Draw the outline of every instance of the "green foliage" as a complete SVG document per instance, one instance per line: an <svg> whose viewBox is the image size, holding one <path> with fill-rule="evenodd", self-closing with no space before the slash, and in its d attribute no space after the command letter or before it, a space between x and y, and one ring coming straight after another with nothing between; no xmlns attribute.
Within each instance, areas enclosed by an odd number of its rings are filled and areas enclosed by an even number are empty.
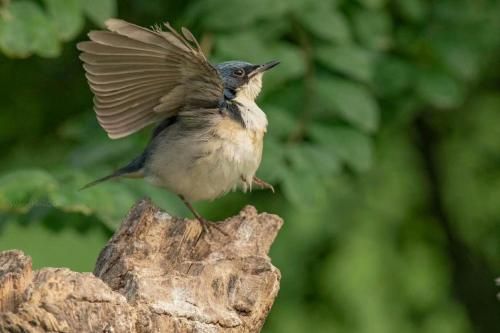
<svg viewBox="0 0 500 333"><path fill-rule="evenodd" d="M104 20L116 15L116 5L114 0L99 0L95 1L85 0L43 0L43 6L32 0L2 1L0 5L0 50L10 57L18 57L23 58L35 54L45 57L55 57L61 54L61 42L71 40L80 32L83 27L85 16L89 17L95 24L102 25Z"/></svg>
<svg viewBox="0 0 500 333"><path fill-rule="evenodd" d="M500 141L500 130L496 125L500 120L500 99L497 94L491 93L480 96L468 105L469 112L461 112L462 120L454 119L451 123L450 133L440 146L440 173L443 179L446 204L462 238L473 247L477 244L482 244L475 249L481 252L494 266L500 252L500 245L498 238L500 227L498 223L500 214L500 206L497 201L500 196L500 172L498 167L499 163Z"/></svg>
<svg viewBox="0 0 500 333"><path fill-rule="evenodd" d="M358 80L366 82L370 82L373 78L374 62L374 58L373 53L365 49L351 45L346 45L338 46L329 45L317 49L317 55L319 62L330 68L332 70L341 73Z"/></svg>
<svg viewBox="0 0 500 333"><path fill-rule="evenodd" d="M365 132L372 132L376 130L378 126L379 109L377 103L373 97L362 85L348 80L342 79L324 78L319 81L318 90L318 94L324 103L324 107L327 111L331 111L349 123Z"/></svg>
<svg viewBox="0 0 500 333"><path fill-rule="evenodd" d="M0 77L2 109L0 121L0 249L18 247L33 253L36 265L68 266L91 271L91 258L136 200L147 195L172 214L190 216L180 202L171 194L136 181L109 182L81 192L78 188L124 164L143 149L149 133L111 142L95 122L90 98L74 43L84 38L86 18L99 27L107 17L117 15L147 26L169 20L177 27L188 26L215 60L242 59L256 63L279 59L282 64L266 76L259 103L270 118L259 176L277 187L277 195L258 190L250 194L234 193L213 202L196 205L210 219L226 218L248 203L283 216L286 222L273 248L271 256L283 274L280 295L265 328L265 332L494 332L500 329L493 279L498 272L500 233L499 115L500 101L496 90L500 81L500 19L500 1L431 0L275 0L128 1L118 8L115 0L0 0ZM51 247L44 250L45 241L66 248L75 243L74 262ZM56 57L51 61L37 57Z"/></svg>

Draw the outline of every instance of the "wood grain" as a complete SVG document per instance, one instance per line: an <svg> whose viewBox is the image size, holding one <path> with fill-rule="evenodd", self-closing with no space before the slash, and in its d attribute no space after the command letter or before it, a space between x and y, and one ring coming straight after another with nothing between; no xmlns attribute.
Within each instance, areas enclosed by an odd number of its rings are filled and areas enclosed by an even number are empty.
<svg viewBox="0 0 500 333"><path fill-rule="evenodd" d="M267 254L282 224L282 220L277 216L264 213L259 215L253 207L247 206L238 215L218 224L223 233L214 228L206 235L197 221L180 219L171 216L157 208L149 200L142 200L133 207L128 216L100 254L93 274L73 272L67 269L47 268L32 272L31 259L19 251L8 251L0 253L0 332L215 332L259 332L270 310L279 289L280 273L271 263Z"/></svg>

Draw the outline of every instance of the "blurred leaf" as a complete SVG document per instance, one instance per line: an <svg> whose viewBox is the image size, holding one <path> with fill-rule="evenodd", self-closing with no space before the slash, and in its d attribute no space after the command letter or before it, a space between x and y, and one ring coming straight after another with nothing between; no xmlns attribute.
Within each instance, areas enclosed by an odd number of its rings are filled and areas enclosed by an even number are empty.
<svg viewBox="0 0 500 333"><path fill-rule="evenodd" d="M418 22L422 21L425 17L427 13L427 9L428 3L424 0L397 0L396 2L399 10L403 17L409 20Z"/></svg>
<svg viewBox="0 0 500 333"><path fill-rule="evenodd" d="M51 208L56 208L64 212L77 213L88 215L95 215L112 229L114 229L134 203L142 196L132 190L123 182L108 182L84 191L77 190L91 180L80 172L71 171L61 172L58 176L60 180L55 178L48 172L44 170L20 170L5 174L0 179L0 212L25 213L37 206Z"/></svg>
<svg viewBox="0 0 500 333"><path fill-rule="evenodd" d="M0 49L6 54L11 57L26 57L33 53L46 57L56 57L60 52L60 46L57 39L57 33L55 28L52 23L37 4L29 1L21 1L13 2L3 8L0 17Z"/></svg>
<svg viewBox="0 0 500 333"><path fill-rule="evenodd" d="M371 139L360 132L352 129L340 127L327 127L323 125L316 125L312 127L311 134L325 149L325 154L334 154L336 155L354 169L359 172L365 172L369 170L373 163L373 149Z"/></svg>
<svg viewBox="0 0 500 333"><path fill-rule="evenodd" d="M295 171L305 173L310 173L313 165L313 160L312 162L305 152L311 148L305 145L299 144L294 144L286 147L286 156L291 165Z"/></svg>
<svg viewBox="0 0 500 333"><path fill-rule="evenodd" d="M117 15L117 7L116 0L83 0L83 9L86 14L95 24L100 26L104 26L104 22L109 18L116 17Z"/></svg>
<svg viewBox="0 0 500 333"><path fill-rule="evenodd" d="M450 274L447 270L446 264L444 265L445 259L440 252L431 247L423 245L418 237L422 237L422 235L415 236L411 236L417 239L412 239L407 245L403 253L407 264L407 274L400 275L404 280L405 289L402 293L408 293L407 298L421 311L431 307L447 296L445 294L449 287L448 279Z"/></svg>
<svg viewBox="0 0 500 333"><path fill-rule="evenodd" d="M392 26L391 18L386 11L378 10L358 10L354 16L354 27L356 34L363 45L369 48L380 50L386 50L391 46L392 42L391 30Z"/></svg>
<svg viewBox="0 0 500 333"><path fill-rule="evenodd" d="M40 170L18 170L4 175L0 177L0 212L17 212L19 213L28 211L41 200L47 198L48 194L57 189L57 182L51 175L44 171Z"/></svg>
<svg viewBox="0 0 500 333"><path fill-rule="evenodd" d="M266 74L265 82L266 82L267 91L271 91L279 87L283 82L302 77L305 72L305 62L301 54L300 49L293 45L285 43L276 43L274 47L268 49L270 53L271 53L267 59L276 59L280 61L279 69L280 70L273 70Z"/></svg>
<svg viewBox="0 0 500 333"><path fill-rule="evenodd" d="M465 109L454 111L447 128L449 134L445 137L440 145L438 154L440 173L443 183L443 193L445 205L453 222L454 229L469 246L477 249L492 263L497 263L500 250L500 225L498 221L500 214L500 206L498 202L500 195L500 139L500 128L498 124L500 120L500 99L496 90L489 93L479 96L470 101Z"/></svg>
<svg viewBox="0 0 500 333"><path fill-rule="evenodd" d="M260 19L279 17L286 9L287 5L286 1L279 0L275 1L255 0L250 4L245 0L233 0L229 6L225 0L207 0L199 2L194 6L190 8L187 14L188 20L192 21L196 17L201 18L204 27L213 30L232 31L232 30L248 26Z"/></svg>
<svg viewBox="0 0 500 333"><path fill-rule="evenodd" d="M298 116L302 110L304 103L306 92L304 88L304 82L301 80L291 80L281 84L277 87L272 95L272 101L269 101L269 105L280 108L291 114L296 120ZM267 102L269 99L264 95L263 107L267 114ZM265 88L262 90L267 90L269 85L269 80L265 76L264 81Z"/></svg>
<svg viewBox="0 0 500 333"><path fill-rule="evenodd" d="M335 174L341 172L340 161L340 156L327 147L322 146L318 146L308 150L307 149L306 154L310 159L315 167L318 174L326 177L330 177Z"/></svg>
<svg viewBox="0 0 500 333"><path fill-rule="evenodd" d="M283 169L284 179L283 186L285 197L294 203L304 208L310 207L311 208L323 202L327 199L327 187L329 182L324 180L333 176L334 173L339 171L340 169L337 157L331 150L322 149L322 147L309 144L294 144L286 147L285 154L285 158L288 163L288 167Z"/></svg>
<svg viewBox="0 0 500 333"><path fill-rule="evenodd" d="M305 28L316 36L322 39L342 44L349 42L351 38L349 25L346 19L342 13L334 9L322 8L318 6L314 6L311 10L303 10L298 16L299 20L304 24Z"/></svg>
<svg viewBox="0 0 500 333"><path fill-rule="evenodd" d="M331 69L347 75L358 80L368 82L372 79L373 73L375 56L372 52L353 45L345 45L337 47L329 46L325 46L318 49L317 54L318 60L323 64Z"/></svg>
<svg viewBox="0 0 500 333"><path fill-rule="evenodd" d="M312 208L328 199L325 187L325 183L322 178L310 172L303 173L303 171L291 169L284 169L283 173L286 180L282 185L285 197L293 204L303 209Z"/></svg>
<svg viewBox="0 0 500 333"><path fill-rule="evenodd" d="M378 128L379 118L379 109L376 101L366 88L359 84L347 80L328 78L324 77L318 81L318 92L320 97L324 103L324 107L335 112L344 119L355 126L366 132L373 132Z"/></svg>
<svg viewBox="0 0 500 333"><path fill-rule="evenodd" d="M458 106L463 102L464 96L463 88L460 86L459 82L444 72L437 70L432 70L422 70L418 72L417 90L421 98L435 107L440 108L449 108Z"/></svg>
<svg viewBox="0 0 500 333"><path fill-rule="evenodd" d="M377 93L383 96L395 96L402 93L406 90L409 89L414 82L415 71L410 64L398 58L385 56L377 62L375 72L374 87L377 91Z"/></svg>
<svg viewBox="0 0 500 333"><path fill-rule="evenodd" d="M366 7L369 8L375 9L379 9L383 7L386 4L387 0L357 0Z"/></svg>
<svg viewBox="0 0 500 333"><path fill-rule="evenodd" d="M280 38L284 35L288 33L289 29L289 22L285 20L276 21L270 20L267 20L260 22L258 26L252 26L251 30L259 36L265 36L266 40L273 39L271 40L276 40Z"/></svg>
<svg viewBox="0 0 500 333"><path fill-rule="evenodd" d="M273 137L267 135L265 139L262 161L260 166L258 170L258 174L261 178L270 183L275 184L281 180L285 179L285 174L287 167L285 163L285 154L284 149L280 143L276 141Z"/></svg>
<svg viewBox="0 0 500 333"><path fill-rule="evenodd" d="M216 41L216 55L221 59L233 59L236 57L241 57L242 54L246 56L249 61L257 62L261 62L268 58L266 55L268 52L266 48L265 41L261 37L250 31L245 32L221 35Z"/></svg>
<svg viewBox="0 0 500 333"><path fill-rule="evenodd" d="M269 122L268 129L269 134L275 137L279 137L283 139L287 138L293 130L295 130L298 125L297 121L290 112L288 112L279 107L275 106L266 106L265 108L267 117Z"/></svg>
<svg viewBox="0 0 500 333"><path fill-rule="evenodd" d="M43 0L46 4L49 16L55 27L58 35L61 40L66 41L72 39L79 33L82 28L84 23L82 9L81 0Z"/></svg>
<svg viewBox="0 0 500 333"><path fill-rule="evenodd" d="M435 46L438 53L439 53L450 72L454 74L459 78L465 80L476 80L479 74L482 55L479 51L465 45L461 42L454 42L447 41Z"/></svg>

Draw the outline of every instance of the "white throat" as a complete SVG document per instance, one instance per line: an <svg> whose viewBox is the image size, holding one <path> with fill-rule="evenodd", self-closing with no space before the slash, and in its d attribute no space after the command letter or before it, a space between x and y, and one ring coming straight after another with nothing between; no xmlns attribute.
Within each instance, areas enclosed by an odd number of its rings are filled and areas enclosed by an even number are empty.
<svg viewBox="0 0 500 333"><path fill-rule="evenodd" d="M241 104L240 109L242 118L247 129L257 131L265 132L268 124L267 118L264 112L258 106L255 101L261 90L262 86L262 74L260 73L254 77L245 85L239 89L236 93L235 101Z"/></svg>
<svg viewBox="0 0 500 333"><path fill-rule="evenodd" d="M262 88L262 79L263 73L259 73L250 79L248 83L241 87L236 91L236 96L239 97L237 96L245 97L250 100L255 100L260 93Z"/></svg>

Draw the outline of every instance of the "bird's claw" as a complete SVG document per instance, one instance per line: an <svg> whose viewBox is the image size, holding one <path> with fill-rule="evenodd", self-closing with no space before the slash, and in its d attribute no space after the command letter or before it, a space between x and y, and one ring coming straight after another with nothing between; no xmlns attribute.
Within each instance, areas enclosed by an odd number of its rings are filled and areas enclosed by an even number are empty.
<svg viewBox="0 0 500 333"><path fill-rule="evenodd" d="M204 233L211 235L210 227L215 229L221 233L226 236L230 236L228 234L217 225L217 223L211 222L206 220L202 217L201 216L197 218L197 219L202 227Z"/></svg>
<svg viewBox="0 0 500 333"><path fill-rule="evenodd" d="M257 177L254 177L253 179L253 183L258 186L262 189L268 189L275 193L274 187L270 184Z"/></svg>

